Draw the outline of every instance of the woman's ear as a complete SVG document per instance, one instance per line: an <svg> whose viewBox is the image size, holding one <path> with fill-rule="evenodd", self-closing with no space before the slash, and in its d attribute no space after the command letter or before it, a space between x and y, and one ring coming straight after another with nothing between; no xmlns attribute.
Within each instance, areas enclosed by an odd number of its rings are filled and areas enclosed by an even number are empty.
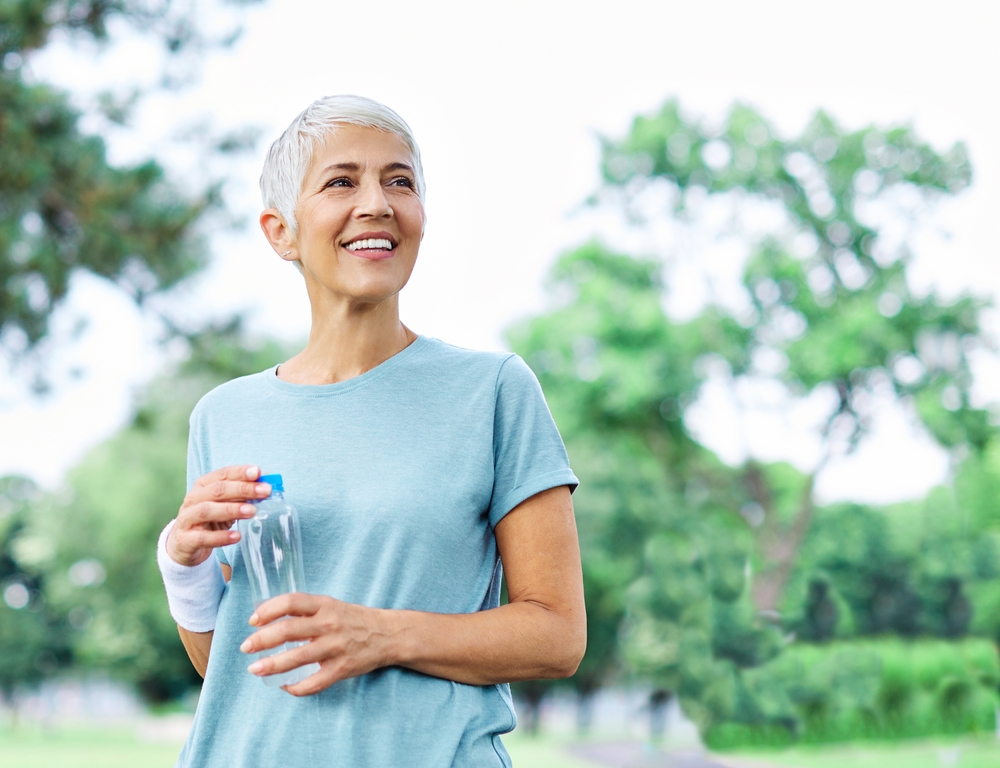
<svg viewBox="0 0 1000 768"><path fill-rule="evenodd" d="M295 239L290 228L281 213L276 208L268 208L261 213L259 221L262 230L272 247L280 257L288 261L297 261L297 256Z"/></svg>

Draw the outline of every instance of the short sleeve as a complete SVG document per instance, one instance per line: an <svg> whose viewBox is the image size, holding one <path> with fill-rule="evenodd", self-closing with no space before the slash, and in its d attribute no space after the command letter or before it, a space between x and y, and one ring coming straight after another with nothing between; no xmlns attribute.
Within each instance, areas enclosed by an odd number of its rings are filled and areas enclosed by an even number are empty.
<svg viewBox="0 0 1000 768"><path fill-rule="evenodd" d="M187 453L186 487L189 492L198 478L206 474L205 463L201 448L203 444L201 430L200 409L196 406L189 419L189 431Z"/></svg>
<svg viewBox="0 0 1000 768"><path fill-rule="evenodd" d="M571 470L563 442L546 403L540 386L534 374L519 356L511 355L502 362L497 378L493 441L494 481L489 513L490 524L494 526L511 510L523 501L542 491L567 484L572 492L580 482Z"/></svg>
<svg viewBox="0 0 1000 768"><path fill-rule="evenodd" d="M196 481L205 474L211 471L210 463L206 455L206 439L201 417L201 404L199 403L192 412L189 422L189 432L187 454L187 467L186 480L187 492L191 489ZM225 565L231 565L231 553L239 545L227 545L229 546L216 548L215 553L218 560Z"/></svg>

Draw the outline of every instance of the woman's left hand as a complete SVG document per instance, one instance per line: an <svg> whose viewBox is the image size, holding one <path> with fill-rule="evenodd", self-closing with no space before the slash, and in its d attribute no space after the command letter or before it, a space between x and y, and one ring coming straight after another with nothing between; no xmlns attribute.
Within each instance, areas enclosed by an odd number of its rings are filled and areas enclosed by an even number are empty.
<svg viewBox="0 0 1000 768"><path fill-rule="evenodd" d="M285 672L310 663L320 663L321 670L297 684L282 687L297 697L314 694L341 680L361 675L390 664L387 654L389 634L384 611L337 600L328 596L292 592L263 602L250 618L250 625L262 627L245 640L239 649L248 654L279 646L286 642L306 641L305 645L256 661L247 668L252 674L263 676Z"/></svg>

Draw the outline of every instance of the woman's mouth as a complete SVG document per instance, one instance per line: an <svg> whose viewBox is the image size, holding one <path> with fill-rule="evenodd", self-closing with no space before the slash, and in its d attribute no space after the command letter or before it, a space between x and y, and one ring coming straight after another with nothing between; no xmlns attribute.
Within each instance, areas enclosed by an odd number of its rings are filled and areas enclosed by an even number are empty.
<svg viewBox="0 0 1000 768"><path fill-rule="evenodd" d="M366 238L355 240L345 245L344 248L357 256L371 260L380 260L392 257L397 245L387 238Z"/></svg>

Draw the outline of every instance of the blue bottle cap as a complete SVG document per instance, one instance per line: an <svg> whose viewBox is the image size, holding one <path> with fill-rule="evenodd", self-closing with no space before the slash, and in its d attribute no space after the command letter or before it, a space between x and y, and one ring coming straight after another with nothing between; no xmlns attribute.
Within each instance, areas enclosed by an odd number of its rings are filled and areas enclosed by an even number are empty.
<svg viewBox="0 0 1000 768"><path fill-rule="evenodd" d="M268 474L260 476L257 482L270 484L273 492L283 492L283 482L281 474Z"/></svg>

